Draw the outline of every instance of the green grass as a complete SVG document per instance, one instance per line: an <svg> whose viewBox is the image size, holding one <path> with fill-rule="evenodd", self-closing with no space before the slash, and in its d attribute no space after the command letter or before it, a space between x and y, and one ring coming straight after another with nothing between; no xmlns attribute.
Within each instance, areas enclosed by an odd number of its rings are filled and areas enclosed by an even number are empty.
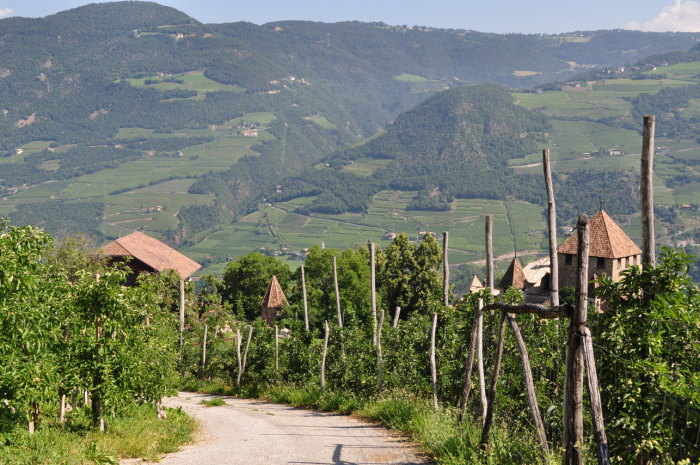
<svg viewBox="0 0 700 465"><path fill-rule="evenodd" d="M205 399L200 401L200 404L204 405L206 407L212 407L226 405L226 403L222 398L218 397L211 399Z"/></svg>
<svg viewBox="0 0 700 465"><path fill-rule="evenodd" d="M320 127L326 129L336 129L337 125L329 121L326 117L319 115L313 116L304 118L311 121L316 124Z"/></svg>
<svg viewBox="0 0 700 465"><path fill-rule="evenodd" d="M180 74L173 75L173 78L183 81L183 83L169 82L167 77L162 77L154 76L138 79L125 79L125 81L136 87L148 87L163 91L177 89L195 90L201 95L208 93L206 92L225 91L242 92L246 90L236 86L222 84L211 80L205 76L203 70L198 70ZM160 83L149 85L145 84L145 80L155 80Z"/></svg>
<svg viewBox="0 0 700 465"><path fill-rule="evenodd" d="M428 81L428 79L424 77L417 75L409 74L403 73L405 74L398 75L394 77L395 80L403 82L413 82L411 83L419 82L423 82Z"/></svg>
<svg viewBox="0 0 700 465"><path fill-rule="evenodd" d="M180 409L166 409L168 415L167 419L158 419L154 405L132 405L123 415L106 419L106 433L99 433L89 427L91 412L86 408L76 409L69 415L67 424L63 427L49 420L50 416L44 411L42 417L46 419L35 434L31 435L19 428L10 431L0 432L0 463L18 465L59 463L69 465L96 463L118 463L119 459L140 458L151 461L158 460L158 455L176 451L183 445L192 442L194 435L198 428L195 420L191 419Z"/></svg>

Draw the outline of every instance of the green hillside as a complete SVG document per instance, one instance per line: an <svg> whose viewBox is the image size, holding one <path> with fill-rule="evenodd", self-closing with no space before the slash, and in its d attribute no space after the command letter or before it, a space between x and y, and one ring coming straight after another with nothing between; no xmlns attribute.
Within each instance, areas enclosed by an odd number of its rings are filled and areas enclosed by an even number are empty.
<svg viewBox="0 0 700 465"><path fill-rule="evenodd" d="M447 215L494 201L509 223L510 239L503 239L501 253L533 249L542 241L530 226L521 231L509 219L522 209L509 209L508 202L518 200L537 210L542 201L541 177L536 166L541 148L550 146L556 159L561 221L567 223L580 210L592 211L605 198L607 210L623 220L636 211L636 165L631 155L638 146L639 115L659 108L659 134L670 149L662 157L658 194L672 216L687 217L690 213L675 206L694 203L697 108L693 58L694 35L604 31L570 33L551 36L512 34L507 35L353 22L330 24L286 20L261 26L245 23L205 25L177 10L149 2L113 2L89 5L40 19L7 18L0 21L0 215L9 215L15 223L38 223L60 237L84 230L106 241L134 230L146 230L210 266L254 249L300 249L317 242L353 246L391 231L430 230L473 223L479 215L447 220ZM622 147L624 156L592 159L582 154L601 148ZM541 87L545 93L510 93L498 86L470 86L490 82L521 89ZM462 247L465 261L479 246L476 231ZM673 237L692 234L691 221L683 221ZM614 74L619 67L636 60L638 71ZM555 83L572 79L584 82L576 91ZM594 65L604 65L585 76L574 77ZM659 62L656 71L644 67Z"/></svg>

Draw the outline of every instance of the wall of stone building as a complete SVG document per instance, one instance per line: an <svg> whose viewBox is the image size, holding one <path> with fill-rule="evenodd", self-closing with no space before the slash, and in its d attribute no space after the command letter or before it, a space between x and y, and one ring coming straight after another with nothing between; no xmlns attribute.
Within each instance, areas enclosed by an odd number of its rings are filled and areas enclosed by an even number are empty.
<svg viewBox="0 0 700 465"><path fill-rule="evenodd" d="M614 282L620 281L620 272L626 268L633 265L639 265L641 262L641 255L631 257L627 257L622 259L605 259L605 266L601 268L597 267L598 257L589 257L589 266L588 271L589 277L589 281L593 279L593 275L599 277L604 273L608 276L612 277ZM559 287L571 286L575 286L576 280L577 257L573 254L570 265L566 265L566 254L558 254L559 274Z"/></svg>
<svg viewBox="0 0 700 465"><path fill-rule="evenodd" d="M277 310L278 309L274 308L263 307L261 317L268 325L272 327L273 325L274 320L277 316Z"/></svg>
<svg viewBox="0 0 700 465"><path fill-rule="evenodd" d="M559 274L559 288L570 286L575 287L576 283L577 263L577 257L573 254L570 265L566 265L566 254L558 254ZM594 279L594 275L599 277L604 273L609 276L613 276L613 280L617 280L618 271L615 267L617 261L612 259L605 259L604 267L598 267L598 257L589 257L588 272L588 281Z"/></svg>

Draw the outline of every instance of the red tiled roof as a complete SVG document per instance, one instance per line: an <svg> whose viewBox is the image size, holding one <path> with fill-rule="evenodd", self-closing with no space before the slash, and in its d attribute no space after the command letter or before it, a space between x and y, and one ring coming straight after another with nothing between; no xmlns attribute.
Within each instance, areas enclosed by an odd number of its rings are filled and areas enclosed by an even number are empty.
<svg viewBox="0 0 700 465"><path fill-rule="evenodd" d="M518 289L523 289L525 285L525 275L522 266L520 262L517 258L514 258L511 264L501 280L499 284L499 288L506 289L512 286Z"/></svg>
<svg viewBox="0 0 700 465"><path fill-rule="evenodd" d="M601 210L589 220L590 242L590 246L589 255L594 257L609 258L621 258L642 254L641 250L603 210ZM577 234L574 234L565 241L558 249L558 253L565 254L577 254L578 246Z"/></svg>
<svg viewBox="0 0 700 465"><path fill-rule="evenodd" d="M272 275L271 281L263 298L260 305L264 308L280 308L284 305L288 305L288 302L278 281L275 275Z"/></svg>
<svg viewBox="0 0 700 465"><path fill-rule="evenodd" d="M144 263L158 272L168 269L172 269L178 272L182 279L187 279L202 266L158 240L140 232L135 232L131 234L118 239L106 245L102 248L106 255L110 257L119 257L130 256Z"/></svg>

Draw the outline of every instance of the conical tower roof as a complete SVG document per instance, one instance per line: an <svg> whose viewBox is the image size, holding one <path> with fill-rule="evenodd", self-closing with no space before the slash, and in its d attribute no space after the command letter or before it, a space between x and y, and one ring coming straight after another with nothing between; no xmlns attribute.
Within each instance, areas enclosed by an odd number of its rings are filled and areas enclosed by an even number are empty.
<svg viewBox="0 0 700 465"><path fill-rule="evenodd" d="M609 258L620 258L638 255L642 253L641 249L630 239L605 211L601 210L589 220L590 244L589 255L594 257ZM577 254L578 246L578 242L577 235L571 235L558 249L558 253L563 254Z"/></svg>
<svg viewBox="0 0 700 465"><path fill-rule="evenodd" d="M517 257L512 260L512 262L499 284L499 288L506 289L512 286L518 289L523 289L525 285L525 275L523 271L523 267Z"/></svg>
<svg viewBox="0 0 700 465"><path fill-rule="evenodd" d="M483 284L478 278L476 274L475 274L470 284L469 291L470 292L476 292L484 289L485 288Z"/></svg>
<svg viewBox="0 0 700 465"><path fill-rule="evenodd" d="M284 305L288 305L288 302L278 281L274 274L271 279L270 283L260 305L264 308L280 308Z"/></svg>

